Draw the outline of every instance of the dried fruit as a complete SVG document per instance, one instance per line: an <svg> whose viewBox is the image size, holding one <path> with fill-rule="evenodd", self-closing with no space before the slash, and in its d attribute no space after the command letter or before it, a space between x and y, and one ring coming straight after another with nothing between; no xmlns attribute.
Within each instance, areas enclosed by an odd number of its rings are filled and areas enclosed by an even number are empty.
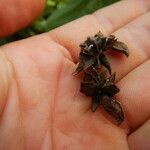
<svg viewBox="0 0 150 150"><path fill-rule="evenodd" d="M102 33L100 32L97 34L93 37L88 37L84 43L80 45L81 49L81 51L79 57L79 62L77 67L75 71L74 70L74 75L78 74L82 71L84 71L84 75L83 80L81 83L81 86L80 91L86 95L92 97L92 111L95 112L99 105L103 106L103 107L108 113L114 117L118 125L122 123L124 119L124 113L122 109L121 104L116 100L112 97L120 91L118 87L115 84L115 74L116 73L112 74L110 63L105 55L105 51L110 50L110 49L117 52L121 53L127 56L128 58L129 54L128 49L126 45L124 43L117 40L114 35L111 35L107 37L104 37ZM102 68L99 72L99 68L103 66L108 70L109 74L109 77L106 71L102 71L105 70Z"/></svg>
<svg viewBox="0 0 150 150"><path fill-rule="evenodd" d="M126 45L122 42L118 41L117 40L114 35L110 35L109 37L104 37L102 33L100 32L93 37L88 37L86 41L82 44L80 45L81 49L81 51L79 55L79 63L74 73L75 75L79 73L84 70L84 72L87 68L91 67L95 67L93 68L97 69L102 65L107 68L110 74L111 74L111 69L109 61L108 62L107 58L104 53L106 52L104 51L110 50L110 49L114 51L122 53L128 57L129 55L128 49Z"/></svg>
<svg viewBox="0 0 150 150"><path fill-rule="evenodd" d="M123 112L120 104L115 100L110 97L114 96L114 95L119 92L119 88L114 84L115 78L115 74L111 75L112 76L107 77L105 72L101 73L94 73L96 74L85 72L85 74L82 82L81 83L81 87L80 91L86 95L92 97L92 110L93 112L96 111L97 107L100 105L102 105L107 112L113 116L116 120L119 125L123 120L124 118L124 114Z"/></svg>

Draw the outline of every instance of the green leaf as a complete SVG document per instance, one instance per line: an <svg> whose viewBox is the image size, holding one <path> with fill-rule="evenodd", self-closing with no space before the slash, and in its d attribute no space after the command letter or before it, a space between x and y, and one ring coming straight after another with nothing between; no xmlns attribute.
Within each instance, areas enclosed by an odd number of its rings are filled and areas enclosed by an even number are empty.
<svg viewBox="0 0 150 150"><path fill-rule="evenodd" d="M52 15L47 19L46 27L46 31L48 31L59 26L71 21L82 16L93 12L98 9L113 3L118 1L120 0L70 0L69 4L62 8L54 11Z"/></svg>

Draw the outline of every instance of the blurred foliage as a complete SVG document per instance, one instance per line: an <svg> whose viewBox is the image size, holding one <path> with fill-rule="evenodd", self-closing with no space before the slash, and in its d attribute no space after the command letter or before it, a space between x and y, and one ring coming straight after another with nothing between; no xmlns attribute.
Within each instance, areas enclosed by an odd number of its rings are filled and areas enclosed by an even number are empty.
<svg viewBox="0 0 150 150"><path fill-rule="evenodd" d="M47 0L46 4L45 9L40 17L29 26L26 28L6 38L0 39L0 45L2 45L9 42L17 40L22 39L38 34L48 31L64 24L75 19L87 14L91 13L100 8L104 7L120 0Z"/></svg>

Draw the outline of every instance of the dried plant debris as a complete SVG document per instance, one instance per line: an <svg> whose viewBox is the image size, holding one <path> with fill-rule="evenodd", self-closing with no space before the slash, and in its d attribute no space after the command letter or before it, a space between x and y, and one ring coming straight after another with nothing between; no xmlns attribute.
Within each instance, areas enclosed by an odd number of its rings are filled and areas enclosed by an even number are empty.
<svg viewBox="0 0 150 150"><path fill-rule="evenodd" d="M124 118L124 113L122 109L121 105L118 101L107 96L103 96L103 98L101 102L101 103L103 107L110 115L114 117L117 123L117 125L119 125L123 122Z"/></svg>
<svg viewBox="0 0 150 150"><path fill-rule="evenodd" d="M111 36L106 37L100 32L93 37L88 37L85 42L80 45L81 51L79 55L79 58L77 67L75 71L74 70L74 75L75 75L79 74L82 70L84 72L84 76L82 81L81 84L80 91L86 95L87 96L91 96L92 98L92 111L95 112L99 105L103 106L103 107L116 121L118 125L122 123L124 119L124 113L122 109L121 105L118 101L113 98L115 94L116 94L120 91L118 87L115 84L115 78L116 74L114 72L112 75L112 70L109 62L106 56L105 55L105 51L110 50L112 50L123 54L128 57L129 56L129 52L127 46L122 42L117 40L114 35L109 35ZM103 71L105 67L107 70ZM108 71L109 73L106 72Z"/></svg>
<svg viewBox="0 0 150 150"><path fill-rule="evenodd" d="M128 57L129 55L128 49L126 45L124 43L117 40L114 35L111 35L107 37L103 36L104 35L100 32L93 37L88 37L85 42L80 45L81 49L81 51L79 55L79 62L77 67L74 73L75 75L88 68L92 66L93 67L96 69L97 69L102 65L107 68L110 74L111 74L111 67L109 62L106 56L105 55L105 51L110 50L112 50L123 54Z"/></svg>
<svg viewBox="0 0 150 150"><path fill-rule="evenodd" d="M114 82L115 80L115 73L112 75L108 77L107 77L105 72L101 73L98 73L95 75L91 73L85 72L85 74L82 82L81 83L81 87L80 91L86 95L92 97L92 111L95 112L99 105L102 105L106 111L110 114L116 119L118 125L119 124L124 120L124 114L121 107L120 103L113 99L111 98L120 91L118 87L116 86Z"/></svg>

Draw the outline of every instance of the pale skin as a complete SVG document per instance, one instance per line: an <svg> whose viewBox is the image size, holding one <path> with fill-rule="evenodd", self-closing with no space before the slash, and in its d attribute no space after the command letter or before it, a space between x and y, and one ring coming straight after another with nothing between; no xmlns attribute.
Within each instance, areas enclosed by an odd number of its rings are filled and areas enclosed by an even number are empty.
<svg viewBox="0 0 150 150"><path fill-rule="evenodd" d="M7 150L101 150L146 150L150 149L150 119L149 121L150 113L150 59L150 18L150 0L125 0L100 10L91 15L86 16L54 30L31 38L5 45L0 47L0 149ZM94 114L90 109L91 103L91 99L79 92L81 76L73 77L72 72L74 71L80 49L79 44L85 40L87 36L96 34L99 30L106 35L113 34L128 45L130 53L129 58L115 53L108 53L113 72L117 73L117 84L121 91L115 98L121 103L125 113L125 119L121 126L116 126L114 120L100 106ZM6 21L0 12L0 36L3 37L20 29L26 25L40 13L44 5L44 1L40 0L36 4L37 0L30 1L24 0L28 5L25 12L19 11L21 13L10 13L8 9L5 13ZM0 11L2 12L7 4L11 0L0 1ZM17 1L14 0L14 9L17 8ZM10 22L8 21L18 18L20 22L14 21ZM20 4L20 10L26 5ZM28 19L23 19L27 17L28 15Z"/></svg>

